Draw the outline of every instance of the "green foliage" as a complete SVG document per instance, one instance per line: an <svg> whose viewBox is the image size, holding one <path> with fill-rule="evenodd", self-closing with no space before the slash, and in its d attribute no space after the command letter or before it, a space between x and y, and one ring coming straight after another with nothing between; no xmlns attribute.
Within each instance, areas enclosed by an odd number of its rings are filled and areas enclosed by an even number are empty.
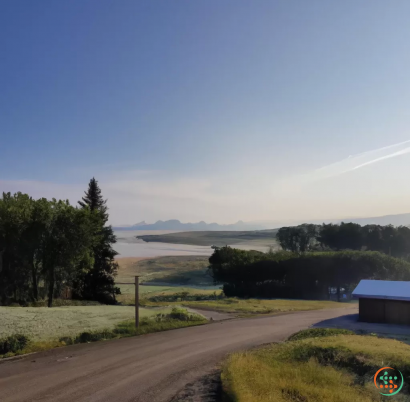
<svg viewBox="0 0 410 402"><path fill-rule="evenodd" d="M224 283L224 292L226 296L282 298L326 298L329 293L329 288L339 288L353 289L361 279L410 280L410 264L404 260L390 257L383 253L368 251L344 251L293 253L289 252L250 254L246 252L225 247L224 250L216 250L214 255L210 257L210 270L215 281Z"/></svg>
<svg viewBox="0 0 410 402"><path fill-rule="evenodd" d="M284 227L278 230L276 237L282 248L284 250L300 253L308 251L321 250L321 251L332 250L366 250L377 251L397 257L408 259L410 256L410 228L406 226L393 227L392 225L383 226L377 225L367 225L362 227L359 224L343 222L339 224L329 224L317 225L307 224L291 227Z"/></svg>
<svg viewBox="0 0 410 402"><path fill-rule="evenodd" d="M205 319L197 314L191 314L187 312L187 310L180 308L176 308L176 307L172 309L171 313L166 316L165 318L182 321L202 321Z"/></svg>
<svg viewBox="0 0 410 402"><path fill-rule="evenodd" d="M288 341L295 341L309 338L313 338L329 336L342 335L352 335L356 334L352 331L344 329L332 328L310 328L312 329L303 330L296 333L292 335L288 338Z"/></svg>
<svg viewBox="0 0 410 402"><path fill-rule="evenodd" d="M74 343L85 343L94 342L102 340L106 340L114 338L117 336L113 331L107 330L101 330L103 331L83 332L74 339Z"/></svg>
<svg viewBox="0 0 410 402"><path fill-rule="evenodd" d="M117 241L111 226L107 225L108 217L106 202L103 198L96 178L91 178L88 189L85 193L85 195L79 203L83 210L90 210L95 218L92 235L93 241L92 249L90 254L92 257L92 265L89 264L87 258L83 260L82 264L84 267L74 282L74 296L81 299L96 300L106 304L115 304L116 300L116 295L120 293L120 289L115 286L114 279L117 273L118 265L114 259L117 253L111 246Z"/></svg>
<svg viewBox="0 0 410 402"><path fill-rule="evenodd" d="M89 251L92 245L92 232L94 225L94 218L90 210L80 210L70 205L68 201L62 201L41 199L35 200L25 194L19 193L12 195L8 193L3 193L0 203L0 301L2 305L14 302L25 304L29 301L35 301L47 295L50 307L54 297L60 293L64 286L70 285L77 274L80 261L86 261L90 264ZM39 283L44 285L41 289Z"/></svg>
<svg viewBox="0 0 410 402"><path fill-rule="evenodd" d="M301 252L305 252L313 249L316 242L316 238L318 234L318 226L313 224L303 224L298 226L292 227L283 227L278 230L276 237L282 249L290 251L296 253Z"/></svg>
<svg viewBox="0 0 410 402"><path fill-rule="evenodd" d="M24 335L20 334L16 334L8 337L2 340L0 340L0 355L10 353L15 353L20 351L24 349L27 345L29 341L29 339Z"/></svg>
<svg viewBox="0 0 410 402"><path fill-rule="evenodd" d="M19 193L15 194L3 193L0 202L0 305L15 303L26 305L47 297L47 305L51 307L55 298L61 294L63 289L72 288L78 298L106 302L113 302L119 290L114 286L114 277L117 267L114 257L116 253L111 246L116 241L110 226L104 226L108 218L106 205L101 196L96 180L92 178L88 195L81 204L83 208L76 208L70 205L68 201L39 199L35 200L26 194Z"/></svg>

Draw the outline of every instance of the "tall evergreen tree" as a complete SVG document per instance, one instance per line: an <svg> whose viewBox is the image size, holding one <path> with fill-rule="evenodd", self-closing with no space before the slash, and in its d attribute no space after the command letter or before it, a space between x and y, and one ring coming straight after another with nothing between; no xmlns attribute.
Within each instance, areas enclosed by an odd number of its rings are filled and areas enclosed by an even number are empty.
<svg viewBox="0 0 410 402"><path fill-rule="evenodd" d="M118 253L112 247L116 242L116 238L110 225L107 226L108 216L107 200L104 200L97 180L93 177L89 183L88 189L79 204L83 208L89 208L94 215L96 220L95 243L93 249L94 259L94 263L91 270L85 270L79 277L75 284L75 296L85 299L94 300L111 304L115 303L115 295L120 293L119 288L115 287L114 279L118 269L118 265L115 261L115 257Z"/></svg>
<svg viewBox="0 0 410 402"><path fill-rule="evenodd" d="M98 181L93 177L89 183L88 190L84 192L86 197L82 197L82 201L79 201L80 206L84 208L89 207L91 211L95 211L99 212L102 216L104 220L104 225L108 219L107 209L108 211L107 205L106 207L107 200L104 200L101 193L101 190L98 185Z"/></svg>

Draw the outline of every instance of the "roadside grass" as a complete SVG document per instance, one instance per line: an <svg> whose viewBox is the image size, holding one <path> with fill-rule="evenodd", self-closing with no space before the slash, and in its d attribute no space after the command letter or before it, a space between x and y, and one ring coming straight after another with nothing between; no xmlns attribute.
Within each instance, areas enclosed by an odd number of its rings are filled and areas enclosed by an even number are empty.
<svg viewBox="0 0 410 402"><path fill-rule="evenodd" d="M277 344L251 351L233 354L228 358L223 367L222 375L223 388L228 400L239 402L295 402L374 402L383 400L373 382L373 376L381 367L388 366L400 370L406 381L410 375L410 346L396 340L383 339L372 336L351 335L315 336L319 334L308 333L304 336L301 331L299 337L304 339ZM406 384L400 393L389 399L391 401L409 401L409 389Z"/></svg>
<svg viewBox="0 0 410 402"><path fill-rule="evenodd" d="M95 306L80 306L51 308L41 307L0 307L0 339L17 333L26 335L34 341L50 342L63 336L74 336L81 332L88 331L102 330L106 328L113 328L120 322L133 319L135 314L135 308L131 306L115 306L97 305ZM170 312L171 308L152 309L140 308L140 318L152 317L159 313L165 314Z"/></svg>
<svg viewBox="0 0 410 402"><path fill-rule="evenodd" d="M309 338L313 338L329 336L340 335L354 335L355 332L348 330L344 329L332 328L310 328L312 329L303 330L296 333L292 335L288 338L288 341L295 341Z"/></svg>
<svg viewBox="0 0 410 402"><path fill-rule="evenodd" d="M190 302L181 302L180 304L186 307L195 308L228 313L236 313L241 316L282 313L296 311L304 311L331 308L345 308L346 304L330 301L302 300L280 299L249 299L225 298L227 299Z"/></svg>
<svg viewBox="0 0 410 402"><path fill-rule="evenodd" d="M63 336L58 339L42 341L34 341L25 336L18 334L0 340L0 358L5 358L29 353L38 352L64 346L82 343L87 343L140 335L151 333L204 324L208 322L204 317L197 314L191 313L184 309L178 308L174 308L167 312L158 313L153 316L147 317L143 317L138 328L135 327L135 320L127 320L116 324L114 328L90 331L84 331L78 334L69 336Z"/></svg>

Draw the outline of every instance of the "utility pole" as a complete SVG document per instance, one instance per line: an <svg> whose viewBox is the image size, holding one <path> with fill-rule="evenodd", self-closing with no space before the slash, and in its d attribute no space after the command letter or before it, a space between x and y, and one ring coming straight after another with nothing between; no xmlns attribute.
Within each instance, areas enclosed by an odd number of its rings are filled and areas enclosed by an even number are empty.
<svg viewBox="0 0 410 402"><path fill-rule="evenodd" d="M139 326L139 276L135 276L135 325L137 329Z"/></svg>
<svg viewBox="0 0 410 402"><path fill-rule="evenodd" d="M134 283L130 283L116 282L117 285L135 285L135 327L138 328L139 326L139 276L135 276L135 281Z"/></svg>

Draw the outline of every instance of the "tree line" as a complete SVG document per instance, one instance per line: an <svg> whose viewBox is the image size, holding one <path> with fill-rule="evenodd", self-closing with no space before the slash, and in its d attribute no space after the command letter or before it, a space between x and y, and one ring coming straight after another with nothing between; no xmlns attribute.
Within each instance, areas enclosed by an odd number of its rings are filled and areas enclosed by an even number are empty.
<svg viewBox="0 0 410 402"><path fill-rule="evenodd" d="M224 292L226 296L249 297L323 299L329 298L331 288L337 289L337 296L340 301L341 288L351 292L361 279L400 280L410 280L410 263L402 259L395 258L376 251L341 251L309 252L301 253L286 251L264 253L256 251L245 251L227 247L217 248L209 259L210 267L210 272L215 282L224 284Z"/></svg>
<svg viewBox="0 0 410 402"><path fill-rule="evenodd" d="M399 258L410 259L410 229L406 226L395 227L391 225L384 226L376 225L369 225L363 226L353 223L342 223L340 224L325 224L321 225L305 224L293 227L283 227L279 229L276 237L282 249L298 253L301 252L314 251L365 250L378 251Z"/></svg>
<svg viewBox="0 0 410 402"><path fill-rule="evenodd" d="M0 202L0 303L4 305L12 303L24 304L46 298L49 307L53 306L53 299L60 296L64 289L69 289L72 297L78 299L95 300L106 303L115 303L115 295L119 293L119 289L115 287L114 278L117 271L117 264L114 259L117 253L112 247L116 240L111 226L107 225L108 217L106 202L103 198L97 181L93 177L84 196L77 206L70 205L69 201L42 198L36 200L24 193L3 193Z"/></svg>

